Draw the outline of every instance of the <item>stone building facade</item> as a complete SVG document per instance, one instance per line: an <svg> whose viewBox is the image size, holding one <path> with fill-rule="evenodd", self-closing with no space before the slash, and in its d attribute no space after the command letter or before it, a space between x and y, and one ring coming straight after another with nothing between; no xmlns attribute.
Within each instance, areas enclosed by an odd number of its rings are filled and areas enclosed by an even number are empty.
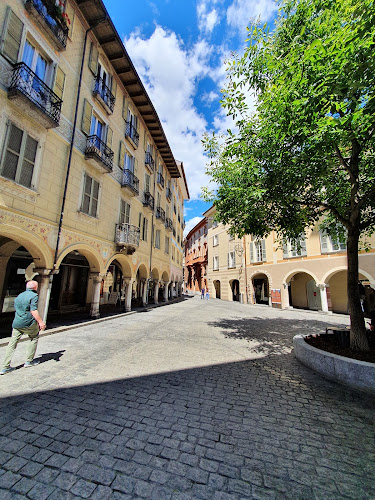
<svg viewBox="0 0 375 500"><path fill-rule="evenodd" d="M192 293L199 293L202 288L208 289L207 274L207 221L205 217L188 233L185 239L185 260L184 267L185 271L184 276L185 291Z"/></svg>
<svg viewBox="0 0 375 500"><path fill-rule="evenodd" d="M0 22L2 33L0 45L0 141L1 145L0 172L0 313L12 313L14 297L25 287L25 280L35 277L40 283L40 312L45 318L48 312L88 311L92 317L99 317L101 305L121 303L127 311L133 306L163 300L181 293L182 277L183 204L189 195L182 163L175 160L154 107L101 0L78 2L66 0L57 6L49 0L6 0L0 4Z"/></svg>

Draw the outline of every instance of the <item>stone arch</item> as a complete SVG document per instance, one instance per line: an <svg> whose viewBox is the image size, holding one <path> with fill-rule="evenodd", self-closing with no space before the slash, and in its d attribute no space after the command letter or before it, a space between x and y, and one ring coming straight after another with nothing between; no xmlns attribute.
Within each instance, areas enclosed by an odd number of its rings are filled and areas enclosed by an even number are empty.
<svg viewBox="0 0 375 500"><path fill-rule="evenodd" d="M154 280L158 280L160 279L160 275L159 271L155 266L152 270L151 274L153 279Z"/></svg>
<svg viewBox="0 0 375 500"><path fill-rule="evenodd" d="M147 267L145 263L141 262L142 263L139 263L136 273L136 275L139 274L139 277L142 279L147 279L148 277L148 272Z"/></svg>
<svg viewBox="0 0 375 500"><path fill-rule="evenodd" d="M85 257L89 263L90 267L90 271L93 272L104 273L105 271L102 265L100 256L93 248L88 245L84 244L74 244L65 248L60 254L57 261L56 266L57 270L60 267L61 263L66 256L73 251L77 251Z"/></svg>
<svg viewBox="0 0 375 500"><path fill-rule="evenodd" d="M331 269L324 275L322 279L322 283L328 283L328 282L333 275L337 273L342 271L346 271L347 273L347 266L338 266L335 268ZM367 272L359 268L358 270L358 274L360 274L367 278L371 283L374 283L375 281L374 277L373 277Z"/></svg>
<svg viewBox="0 0 375 500"><path fill-rule="evenodd" d="M7 224L0 224L0 235L16 242L21 246L25 247L31 255L37 267L40 268L52 269L53 265L53 254L51 250L43 240L33 234L18 227Z"/></svg>
<svg viewBox="0 0 375 500"><path fill-rule="evenodd" d="M121 253L116 253L118 254L115 254L110 257L105 265L105 269L106 271L115 259L119 264L120 264L122 273L124 278L133 278L132 267L126 255L125 255Z"/></svg>
<svg viewBox="0 0 375 500"><path fill-rule="evenodd" d="M316 275L309 270L302 268L294 269L286 275L283 281L284 285L284 304L297 308L311 310L321 310L322 306L320 290L318 287L319 281Z"/></svg>
<svg viewBox="0 0 375 500"><path fill-rule="evenodd" d="M169 273L166 271L165 270L162 274L162 278L161 279L165 282L169 282Z"/></svg>
<svg viewBox="0 0 375 500"><path fill-rule="evenodd" d="M289 283L292 277L299 273L304 273L310 275L315 282L315 283L319 283L319 281L315 274L309 270L301 268L297 268L299 269L295 269L287 274L284 278L283 281L283 283Z"/></svg>
<svg viewBox="0 0 375 500"><path fill-rule="evenodd" d="M272 288L272 284L273 282L271 274L267 271L262 269L255 269L248 277L248 295L247 299L248 303L251 303L255 304L256 302L255 297L254 278L256 278L256 276L265 275L268 281L268 287L269 293Z"/></svg>

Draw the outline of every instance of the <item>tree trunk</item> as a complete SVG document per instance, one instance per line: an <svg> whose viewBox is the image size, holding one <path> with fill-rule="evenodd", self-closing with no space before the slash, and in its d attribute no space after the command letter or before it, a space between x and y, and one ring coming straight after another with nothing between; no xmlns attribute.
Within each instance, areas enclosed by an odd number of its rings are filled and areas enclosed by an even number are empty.
<svg viewBox="0 0 375 500"><path fill-rule="evenodd" d="M358 254L359 232L358 228L348 230L347 245L347 286L348 304L351 322L350 337L350 349L364 351L369 350L368 340L367 340L364 317L360 301L360 293L358 283L359 276L358 275Z"/></svg>

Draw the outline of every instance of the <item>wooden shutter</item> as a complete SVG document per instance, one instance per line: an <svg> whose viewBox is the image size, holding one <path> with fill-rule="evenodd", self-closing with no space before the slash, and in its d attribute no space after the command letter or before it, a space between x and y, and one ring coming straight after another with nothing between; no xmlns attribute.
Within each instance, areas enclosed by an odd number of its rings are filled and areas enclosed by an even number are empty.
<svg viewBox="0 0 375 500"><path fill-rule="evenodd" d="M71 40L72 38L73 32L73 28L75 17L75 12L71 4L66 2L65 7L65 11L69 19L70 23L68 22L67 21L68 31L68 36Z"/></svg>
<svg viewBox="0 0 375 500"><path fill-rule="evenodd" d="M112 76L112 80L111 91L114 97L115 98L116 98L117 88L117 84L116 80L114 76Z"/></svg>
<svg viewBox="0 0 375 500"><path fill-rule="evenodd" d="M81 211L87 214L89 214L90 202L91 194L92 178L86 174L84 176L84 187L82 203Z"/></svg>
<svg viewBox="0 0 375 500"><path fill-rule="evenodd" d="M81 127L82 131L87 135L90 135L91 122L92 116L92 112L93 108L91 104L85 99L84 102Z"/></svg>
<svg viewBox="0 0 375 500"><path fill-rule="evenodd" d="M328 238L325 232L320 232L321 249L321 253L328 253Z"/></svg>
<svg viewBox="0 0 375 500"><path fill-rule="evenodd" d="M262 259L262 262L266 262L266 242L264 238L263 240L261 240Z"/></svg>
<svg viewBox="0 0 375 500"><path fill-rule="evenodd" d="M122 114L122 118L125 120L127 120L127 102L125 96L123 96Z"/></svg>
<svg viewBox="0 0 375 500"><path fill-rule="evenodd" d="M134 166L134 174L138 179L138 159L135 159Z"/></svg>
<svg viewBox="0 0 375 500"><path fill-rule="evenodd" d="M23 136L23 131L17 127L13 124L9 124L6 152L2 167L2 175L8 179L15 180L18 166L22 142Z"/></svg>
<svg viewBox="0 0 375 500"><path fill-rule="evenodd" d="M98 66L98 51L94 43L92 42L91 42L89 58L89 62L88 64L90 69L94 74L96 77Z"/></svg>
<svg viewBox="0 0 375 500"><path fill-rule="evenodd" d="M32 179L37 150L38 142L34 139L29 136L27 136L26 142L24 150L23 159L21 169L19 176L19 184L29 188L31 187Z"/></svg>
<svg viewBox="0 0 375 500"><path fill-rule="evenodd" d="M53 92L57 95L61 100L63 96L64 87L65 83L65 74L61 69L60 67L57 67L55 81Z"/></svg>
<svg viewBox="0 0 375 500"><path fill-rule="evenodd" d="M124 168L125 152L125 144L121 141L120 140L119 157L119 166L122 170Z"/></svg>
<svg viewBox="0 0 375 500"><path fill-rule="evenodd" d="M283 244L283 259L287 259L289 257L288 250L288 242L286 239Z"/></svg>
<svg viewBox="0 0 375 500"><path fill-rule="evenodd" d="M21 20L16 16L9 6L5 17L5 21L2 40L1 43L1 52L14 63L17 63L21 44L23 29L23 24Z"/></svg>
<svg viewBox="0 0 375 500"><path fill-rule="evenodd" d="M108 125L107 130L107 137L106 144L109 149L113 148L112 147L113 131Z"/></svg>
<svg viewBox="0 0 375 500"><path fill-rule="evenodd" d="M301 247L301 255L303 256L307 255L306 242L306 240L303 236L303 239L302 237L300 241Z"/></svg>
<svg viewBox="0 0 375 500"><path fill-rule="evenodd" d="M253 263L254 261L254 243L252 242L250 242L250 263Z"/></svg>
<svg viewBox="0 0 375 500"><path fill-rule="evenodd" d="M97 181L93 180L92 193L91 206L90 215L94 217L98 216L97 215L97 213L99 194L99 184Z"/></svg>

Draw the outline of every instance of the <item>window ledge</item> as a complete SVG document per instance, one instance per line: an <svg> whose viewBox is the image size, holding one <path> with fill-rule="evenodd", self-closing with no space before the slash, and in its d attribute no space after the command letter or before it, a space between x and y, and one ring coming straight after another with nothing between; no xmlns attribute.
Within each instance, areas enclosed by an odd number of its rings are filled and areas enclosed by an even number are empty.
<svg viewBox="0 0 375 500"><path fill-rule="evenodd" d="M2 176L0 176L1 181L5 184L2 187L2 192L14 196L21 197L26 200L32 203L36 203L37 197L41 195L34 189L24 186L12 180Z"/></svg>

